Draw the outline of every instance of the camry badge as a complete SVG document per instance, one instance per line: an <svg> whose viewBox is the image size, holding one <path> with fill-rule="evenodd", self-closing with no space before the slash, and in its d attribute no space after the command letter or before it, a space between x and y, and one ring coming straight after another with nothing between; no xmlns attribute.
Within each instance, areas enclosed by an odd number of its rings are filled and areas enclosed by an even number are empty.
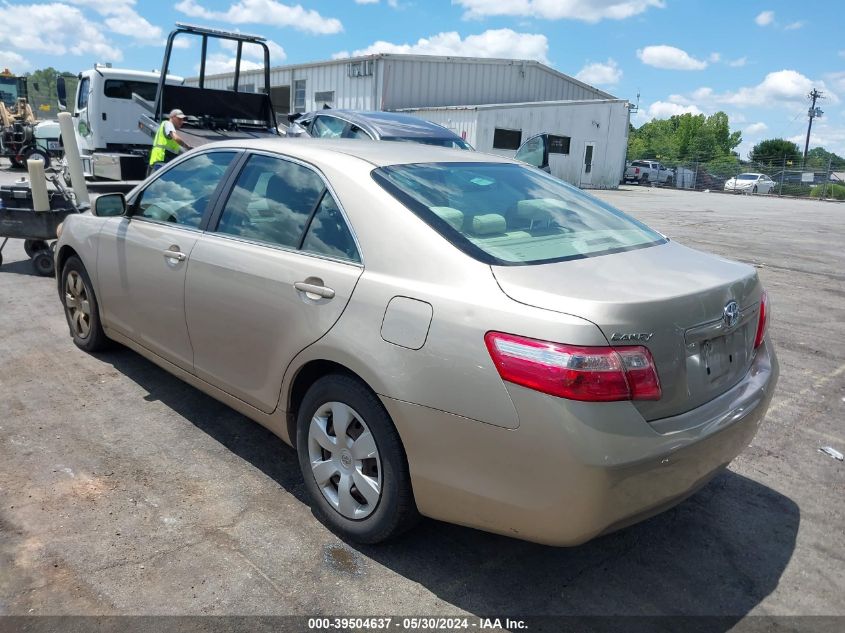
<svg viewBox="0 0 845 633"><path fill-rule="evenodd" d="M725 306L723 310L723 320L727 328L732 328L736 326L739 320L740 312L738 303L734 300L730 300Z"/></svg>
<svg viewBox="0 0 845 633"><path fill-rule="evenodd" d="M654 333L624 333L614 332L611 336L611 341L641 341L645 342L649 341L652 337Z"/></svg>

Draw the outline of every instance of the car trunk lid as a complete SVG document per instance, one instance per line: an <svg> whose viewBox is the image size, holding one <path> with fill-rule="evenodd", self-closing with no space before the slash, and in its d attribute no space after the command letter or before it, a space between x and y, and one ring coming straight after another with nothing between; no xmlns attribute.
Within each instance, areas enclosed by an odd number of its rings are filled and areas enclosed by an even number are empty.
<svg viewBox="0 0 845 633"><path fill-rule="evenodd" d="M533 306L578 316L594 322L613 346L642 345L648 347L655 361L662 389L662 398L657 401L634 401L646 420L660 419L688 411L712 399L736 384L749 369L752 359L761 291L755 270L750 266L694 250L673 242L662 245L619 253L549 264L518 266L492 266L493 273L504 293L515 301ZM726 312L732 312L736 301L736 322L727 323Z"/></svg>

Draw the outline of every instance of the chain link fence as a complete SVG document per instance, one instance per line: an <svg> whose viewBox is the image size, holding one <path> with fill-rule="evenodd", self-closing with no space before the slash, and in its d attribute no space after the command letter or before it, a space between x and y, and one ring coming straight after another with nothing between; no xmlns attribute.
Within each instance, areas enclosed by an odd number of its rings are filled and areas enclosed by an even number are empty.
<svg viewBox="0 0 845 633"><path fill-rule="evenodd" d="M757 161L738 161L734 159L698 160L659 160L661 164L671 170L672 176L665 185L681 189L762 195L786 196L830 200L845 200L845 164L837 164L831 159L822 162L809 160L804 165L802 161L781 156L764 158Z"/></svg>

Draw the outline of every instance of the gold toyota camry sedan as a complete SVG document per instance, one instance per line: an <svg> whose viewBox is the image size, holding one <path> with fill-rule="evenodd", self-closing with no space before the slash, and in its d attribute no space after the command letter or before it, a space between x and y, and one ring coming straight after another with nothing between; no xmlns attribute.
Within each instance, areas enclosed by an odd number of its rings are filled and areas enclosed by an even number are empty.
<svg viewBox="0 0 845 633"><path fill-rule="evenodd" d="M534 168L503 158L403 143L280 139L209 144L178 158L127 195L111 194L99 197L92 212L67 218L56 249L59 294L75 344L93 352L115 340L264 426L295 447L313 510L329 528L354 541L375 544L409 529L420 515L546 544L575 545L662 511L694 493L747 446L764 418L778 378L778 364L766 331L770 308L754 268L680 245L605 203Z"/></svg>

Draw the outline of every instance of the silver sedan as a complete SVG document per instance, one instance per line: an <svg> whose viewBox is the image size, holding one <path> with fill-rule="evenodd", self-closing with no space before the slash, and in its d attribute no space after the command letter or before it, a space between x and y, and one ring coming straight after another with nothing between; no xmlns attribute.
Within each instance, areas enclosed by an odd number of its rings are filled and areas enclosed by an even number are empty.
<svg viewBox="0 0 845 633"><path fill-rule="evenodd" d="M282 139L211 144L180 157L130 193L100 196L92 213L70 217L63 225L56 252L60 296L74 342L85 351L97 351L116 340L271 430L297 449L305 485L317 515L333 530L358 542L377 543L410 528L421 515L543 543L572 546L659 512L692 494L748 445L763 420L777 380L778 366L767 332L769 305L754 268L682 246L608 205L536 169L502 158L400 143Z"/></svg>

